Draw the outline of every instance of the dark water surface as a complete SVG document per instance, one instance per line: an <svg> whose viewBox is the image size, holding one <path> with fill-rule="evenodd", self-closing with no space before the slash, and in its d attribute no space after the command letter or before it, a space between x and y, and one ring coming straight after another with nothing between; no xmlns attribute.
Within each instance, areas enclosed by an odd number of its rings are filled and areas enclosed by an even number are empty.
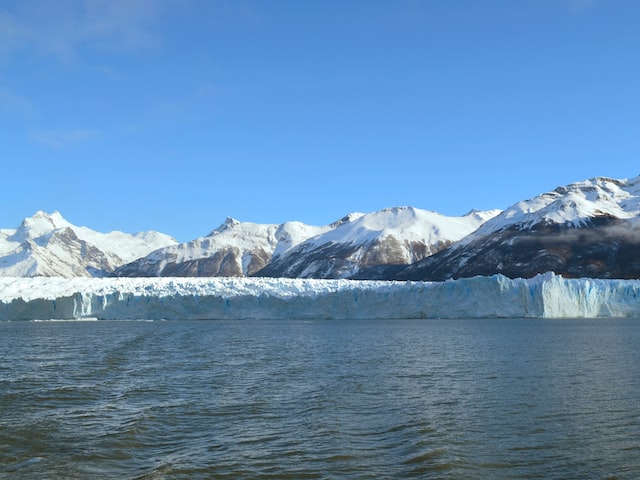
<svg viewBox="0 0 640 480"><path fill-rule="evenodd" d="M562 320L487 320L103 322L0 322L0 477L14 479L297 479L314 478L587 479L640 479L640 319Z"/></svg>

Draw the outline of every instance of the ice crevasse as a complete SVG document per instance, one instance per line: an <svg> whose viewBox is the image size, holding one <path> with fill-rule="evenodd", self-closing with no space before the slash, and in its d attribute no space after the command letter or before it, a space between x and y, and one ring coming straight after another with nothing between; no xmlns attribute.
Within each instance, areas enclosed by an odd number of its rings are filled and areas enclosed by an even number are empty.
<svg viewBox="0 0 640 480"><path fill-rule="evenodd" d="M430 318L541 317L556 318L640 317L640 280L568 279L547 272L530 279L510 279L501 275L435 282L414 282L249 278L0 278L0 320L71 319L158 319L177 320L200 319L353 319Z"/></svg>

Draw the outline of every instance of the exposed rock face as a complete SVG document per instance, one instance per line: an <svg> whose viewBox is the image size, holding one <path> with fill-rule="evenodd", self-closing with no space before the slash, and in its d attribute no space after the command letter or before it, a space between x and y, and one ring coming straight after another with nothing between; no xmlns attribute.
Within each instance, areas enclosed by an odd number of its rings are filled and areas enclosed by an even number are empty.
<svg viewBox="0 0 640 480"><path fill-rule="evenodd" d="M495 274L527 278L549 271L569 277L620 278L640 278L640 177L626 180L597 178L568 185L515 204L503 212L472 212L462 217L450 217L410 207L396 207L366 214L352 213L329 225L320 227L291 222L278 225L261 225L229 219L208 235L182 244L155 232L131 235L118 232L103 234L70 224L58 213L48 214L41 212L26 220L15 230L0 230L0 276L103 276L115 271L117 276L255 276L321 278L441 280Z"/></svg>
<svg viewBox="0 0 640 480"><path fill-rule="evenodd" d="M346 278L361 279L386 278L391 272L429 256L450 245L473 231L487 219L499 212L472 212L463 217L447 217L433 212L407 207L396 207L350 218L340 223L337 227L326 233L310 239L274 258L265 268L256 274L260 276L302 278Z"/></svg>
<svg viewBox="0 0 640 480"><path fill-rule="evenodd" d="M103 276L124 262L116 255L109 256L95 246L79 238L72 228L67 227L60 230L53 231L47 240L43 241L42 248L45 250L41 253L42 257L46 257L45 251L51 251L59 250L71 255L75 259L77 259L76 265L72 266L77 276Z"/></svg>
<svg viewBox="0 0 640 480"><path fill-rule="evenodd" d="M440 242L435 245L429 245L425 242L415 241L399 240L391 235L382 239L378 239L362 244L351 243L343 244L336 242L325 243L313 248L306 246L296 249L285 256L276 258L262 270L258 272L257 276L300 278L349 278L358 279L377 278L376 274L368 274L373 268L383 266L405 266L440 250L452 242Z"/></svg>
<svg viewBox="0 0 640 480"><path fill-rule="evenodd" d="M549 270L566 277L619 278L623 279L640 278L640 177L628 180L617 180L598 178L569 185L515 205L484 225L462 241L435 255L408 267L394 276L400 279L440 280L501 273L512 278L519 277L528 278Z"/></svg>
<svg viewBox="0 0 640 480"><path fill-rule="evenodd" d="M373 278L379 266L405 266L434 253L465 236L498 212L472 212L462 217L447 217L433 212L407 207L396 207L368 214L352 213L327 226L319 227L293 222L277 225L264 225L239 222L231 218L207 236L183 244L167 247L116 270L116 276L266 276L316 278Z"/></svg>
<svg viewBox="0 0 640 480"><path fill-rule="evenodd" d="M264 268L275 253L286 250L306 239L330 228L306 225L299 222L290 222L279 225L273 224L260 224L240 222L229 217L223 224L208 235L188 242L160 249L145 257L123 266L114 272L114 276L170 276L185 277L189 276L208 277L222 276L235 277L250 276Z"/></svg>
<svg viewBox="0 0 640 480"><path fill-rule="evenodd" d="M552 271L567 278L579 277L631 279L640 277L640 232L626 221L604 218L595 222L600 226L573 228L559 225L537 226L529 230L507 229L493 236L467 243L464 250L453 247L405 269L396 277L401 279L442 280L500 273L511 278L529 278L541 273ZM632 235L612 239L608 230L614 226Z"/></svg>
<svg viewBox="0 0 640 480"><path fill-rule="evenodd" d="M222 276L229 277L240 277L253 274L265 266L270 258L269 254L261 249L245 253L235 246L215 251L209 256L189 260L179 261L177 254L169 254L162 262L162 267L157 263L142 259L131 263L120 268L115 272L115 276L143 276L208 277Z"/></svg>

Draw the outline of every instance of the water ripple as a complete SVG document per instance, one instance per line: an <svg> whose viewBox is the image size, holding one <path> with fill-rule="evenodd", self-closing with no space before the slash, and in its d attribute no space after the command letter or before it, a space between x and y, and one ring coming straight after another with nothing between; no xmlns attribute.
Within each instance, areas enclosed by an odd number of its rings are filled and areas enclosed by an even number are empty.
<svg viewBox="0 0 640 480"><path fill-rule="evenodd" d="M175 322L87 322L0 323L0 476L14 479L51 478L82 479L348 479L413 478L466 479L587 478L634 479L640 477L640 382L635 373L640 365L640 323L636 320L486 320L463 321Z"/></svg>

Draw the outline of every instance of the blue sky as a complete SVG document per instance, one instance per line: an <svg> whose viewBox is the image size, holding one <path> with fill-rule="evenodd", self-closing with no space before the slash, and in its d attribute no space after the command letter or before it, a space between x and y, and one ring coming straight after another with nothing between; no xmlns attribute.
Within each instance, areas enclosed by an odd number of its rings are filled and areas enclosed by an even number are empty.
<svg viewBox="0 0 640 480"><path fill-rule="evenodd" d="M505 208L518 201L571 182L597 176L624 178L640 175L640 28L640 2L633 0L387 0L257 1L171 0L0 0L0 156L2 160L0 228L14 227L38 210L59 210L70 222L102 231L160 230L183 241L206 234L230 216L243 221L277 224L291 219L322 226L352 211L368 212L391 206L408 205L461 216L470 209Z"/></svg>

